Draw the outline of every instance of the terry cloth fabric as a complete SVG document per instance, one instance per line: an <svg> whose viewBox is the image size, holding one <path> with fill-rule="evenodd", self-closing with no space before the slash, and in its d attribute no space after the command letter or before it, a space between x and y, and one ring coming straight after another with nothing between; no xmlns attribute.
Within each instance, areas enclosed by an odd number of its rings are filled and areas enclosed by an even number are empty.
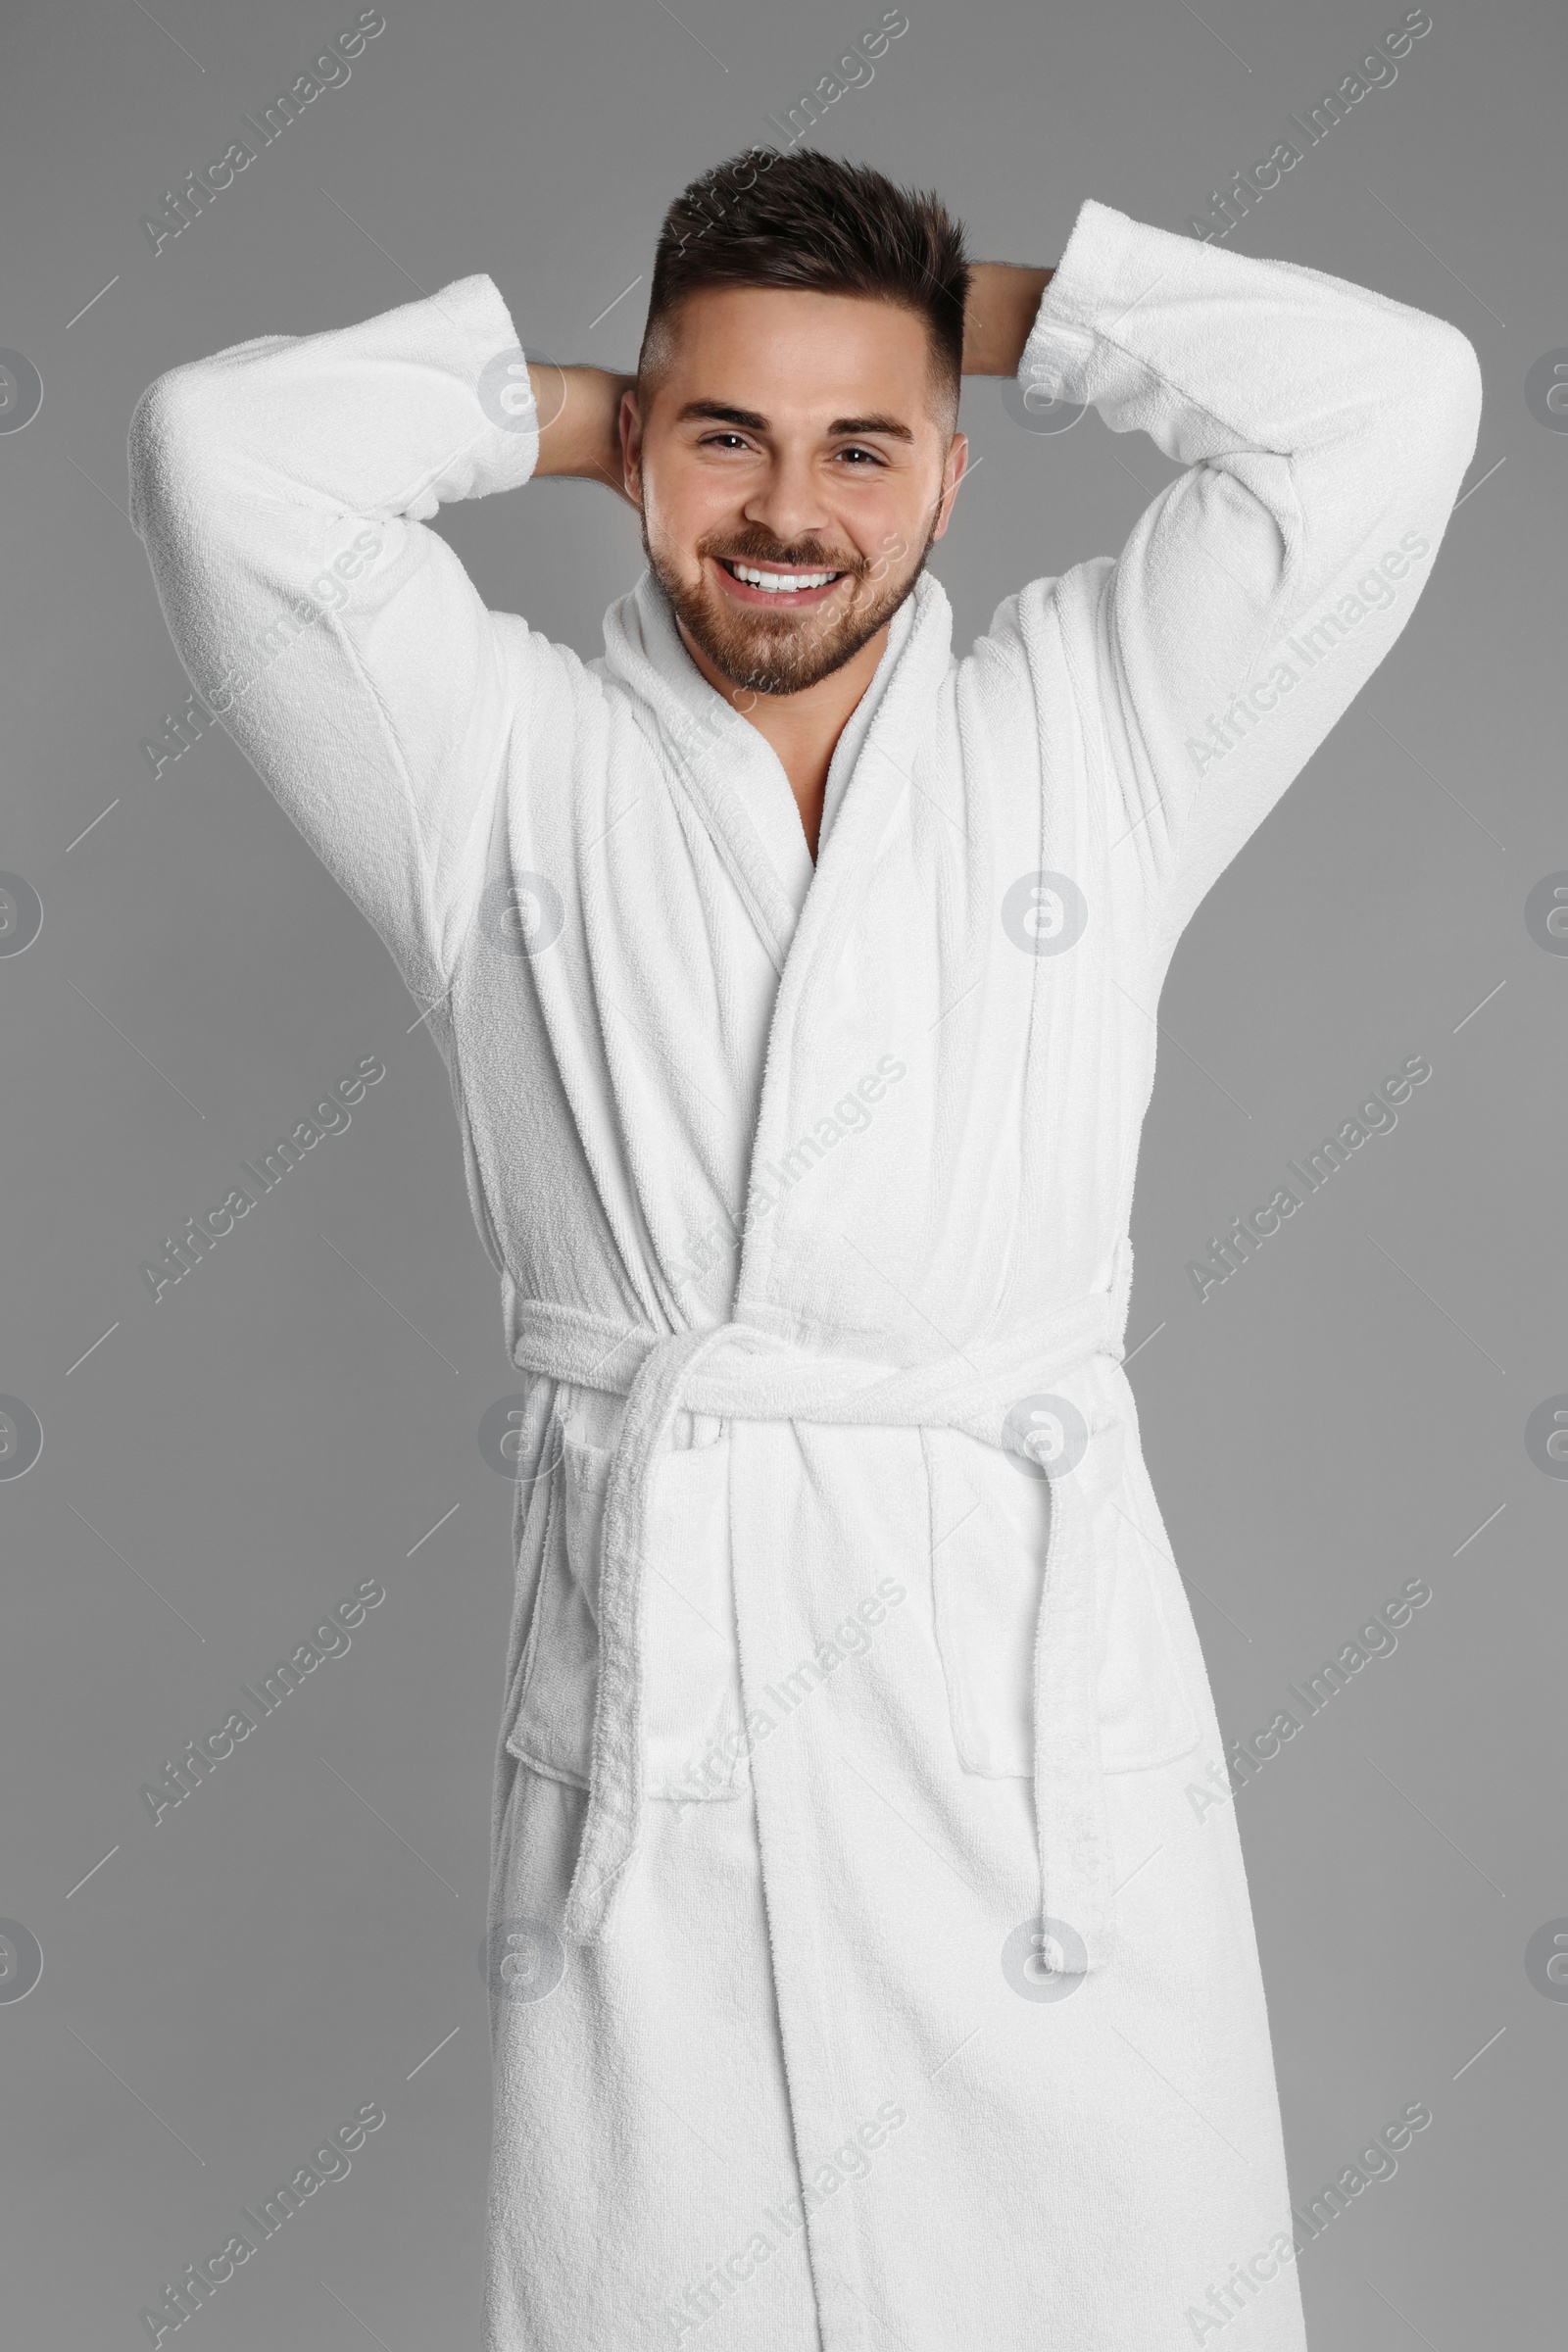
<svg viewBox="0 0 1568 2352"><path fill-rule="evenodd" d="M191 681L392 953L448 1062L475 1223L499 1278L506 1346L525 1376L490 1893L494 2133L484 2328L486 2352L690 2345L711 2352L942 2352L974 2343L1181 2352L1223 2323L1227 2352L1301 2352L1303 2337L1264 2000L1233 1807L1190 1801L1223 1752L1196 1632L1145 1464L1122 1350L1130 1207L1163 976L1183 926L1405 626L1476 442L1479 375L1470 345L1446 323L1326 275L1166 234L1088 201L1047 290L1019 372L1179 462L1120 551L1023 586L959 659L942 587L922 576L838 750L815 871L775 754L696 672L650 576L611 608L592 662L484 604L431 520L442 505L524 485L538 448L527 399L496 400L518 333L486 276L341 331L258 340L160 378L132 422L132 512Z"/></svg>
<svg viewBox="0 0 1568 2352"><path fill-rule="evenodd" d="M599 1651L591 1798L563 1925L576 1941L609 1934L618 1880L634 1859L643 1822L644 1572L659 1471L677 1410L701 1408L722 1419L959 1430L995 1447L1007 1444L1009 1418L1021 1393L1049 1394L1096 1349L1119 1361L1131 1276L1131 1246L1122 1245L1122 1270L1111 1289L1010 1337L1004 1356L986 1367L956 1353L903 1370L790 1350L770 1335L734 1323L642 1344L642 1360L621 1379L607 1368L644 1338L583 1315L525 1305L513 1359L530 1370L627 1396L605 1499L598 1590ZM1053 1486L1034 1655L1035 1800L1041 1862L1041 1917L1072 1921L1077 1941L1062 1973L1082 1973L1109 1957L1111 1891L1098 1734L1093 1544L1080 1521L1078 1487L1062 1476Z"/></svg>

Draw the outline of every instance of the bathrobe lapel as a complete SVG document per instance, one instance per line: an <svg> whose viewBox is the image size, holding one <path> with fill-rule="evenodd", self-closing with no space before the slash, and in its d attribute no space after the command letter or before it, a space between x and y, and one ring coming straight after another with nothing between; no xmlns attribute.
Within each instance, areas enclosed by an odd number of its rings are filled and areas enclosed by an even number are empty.
<svg viewBox="0 0 1568 2352"><path fill-rule="evenodd" d="M607 666L633 690L749 913L760 941L780 976L771 1016L761 1097L752 1147L752 1166L786 1151L800 1102L828 1099L843 1078L838 1071L811 1076L813 1010L825 998L867 893L875 887L879 846L906 813L922 738L929 736L934 704L951 667L952 612L941 582L922 572L906 610L896 617L885 659L841 742L828 787L828 814L817 863L798 911L787 861L797 845L786 829L801 823L781 764L758 730L707 684L686 653L667 606L649 574L606 615ZM765 1306L772 1230L755 1225L746 1232L733 1311Z"/></svg>

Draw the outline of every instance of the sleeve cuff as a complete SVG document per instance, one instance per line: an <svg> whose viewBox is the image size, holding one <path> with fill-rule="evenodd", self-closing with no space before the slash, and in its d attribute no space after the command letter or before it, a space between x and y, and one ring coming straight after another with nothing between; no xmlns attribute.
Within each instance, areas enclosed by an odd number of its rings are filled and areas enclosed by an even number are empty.
<svg viewBox="0 0 1568 2352"><path fill-rule="evenodd" d="M488 484L498 488L522 486L531 476L538 461L539 420L528 370L511 314L493 278L482 272L451 283L436 294L433 302L456 328L467 350L472 389L491 432L485 470Z"/></svg>
<svg viewBox="0 0 1568 2352"><path fill-rule="evenodd" d="M1016 373L1022 391L1084 405L1088 398L1083 372L1097 340L1096 319L1103 305L1105 285L1113 279L1130 243L1138 238L1138 224L1127 216L1091 198L1085 200L1042 300Z"/></svg>

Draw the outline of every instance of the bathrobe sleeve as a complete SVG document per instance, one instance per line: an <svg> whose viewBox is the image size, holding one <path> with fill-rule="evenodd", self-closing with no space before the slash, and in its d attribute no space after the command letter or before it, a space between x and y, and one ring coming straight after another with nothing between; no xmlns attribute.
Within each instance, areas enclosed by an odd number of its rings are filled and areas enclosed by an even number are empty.
<svg viewBox="0 0 1568 2352"><path fill-rule="evenodd" d="M1107 839L1137 860L1150 914L1170 947L1209 887L1283 793L1404 627L1431 565L1477 438L1480 366L1468 340L1446 321L1302 266L1258 260L1148 226L1089 200L1045 294L1019 368L1019 382L1094 408L1113 432L1143 431L1187 470L1152 498L1119 555L1027 589L993 623L1035 671L1060 632L1106 809Z"/></svg>
<svg viewBox="0 0 1568 2352"><path fill-rule="evenodd" d="M416 994L441 995L482 881L487 825L514 737L525 736L529 669L557 652L514 616L489 612L453 551L426 524L441 503L512 488L530 477L539 443L526 371L506 372L518 339L495 283L476 274L420 301L335 332L254 340L161 376L138 402L129 435L132 520L148 551L169 628L198 695L217 713L302 834L381 935Z"/></svg>

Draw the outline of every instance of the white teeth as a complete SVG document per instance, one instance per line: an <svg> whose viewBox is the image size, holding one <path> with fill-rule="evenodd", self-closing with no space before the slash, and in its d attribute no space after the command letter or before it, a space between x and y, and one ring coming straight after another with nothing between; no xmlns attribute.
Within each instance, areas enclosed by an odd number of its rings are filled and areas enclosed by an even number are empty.
<svg viewBox="0 0 1568 2352"><path fill-rule="evenodd" d="M759 569L738 562L732 562L731 568L739 579L769 593L792 592L823 586L839 575L832 571L804 574L779 574Z"/></svg>

